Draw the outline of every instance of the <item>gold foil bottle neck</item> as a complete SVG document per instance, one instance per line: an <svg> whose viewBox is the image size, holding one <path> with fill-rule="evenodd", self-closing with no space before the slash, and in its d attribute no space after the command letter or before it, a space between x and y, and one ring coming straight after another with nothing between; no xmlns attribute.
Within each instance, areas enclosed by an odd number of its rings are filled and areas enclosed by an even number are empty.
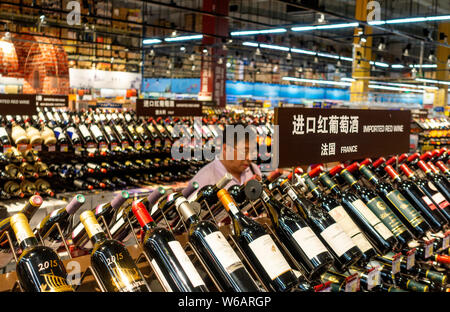
<svg viewBox="0 0 450 312"><path fill-rule="evenodd" d="M90 238L95 235L104 231L98 222L93 212L89 210L87 210L80 215L80 220L83 225L84 226L89 237Z"/></svg>
<svg viewBox="0 0 450 312"><path fill-rule="evenodd" d="M17 213L10 218L10 223L13 230L19 243L19 244L24 240L28 238L35 237L33 233L26 217L23 213Z"/></svg>

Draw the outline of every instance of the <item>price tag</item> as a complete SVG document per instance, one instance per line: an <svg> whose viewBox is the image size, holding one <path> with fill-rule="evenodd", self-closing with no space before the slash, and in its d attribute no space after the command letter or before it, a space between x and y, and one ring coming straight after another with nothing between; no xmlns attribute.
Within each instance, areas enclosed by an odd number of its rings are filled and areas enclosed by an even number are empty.
<svg viewBox="0 0 450 312"><path fill-rule="evenodd" d="M147 149L151 147L151 142L147 140L146 142L145 140L145 146L144 144L145 149Z"/></svg>
<svg viewBox="0 0 450 312"><path fill-rule="evenodd" d="M28 145L26 144L19 144L17 147L18 150L22 152L27 150L28 149Z"/></svg>
<svg viewBox="0 0 450 312"><path fill-rule="evenodd" d="M432 256L433 252L433 240L426 242L425 251L425 259L427 259Z"/></svg>
<svg viewBox="0 0 450 312"><path fill-rule="evenodd" d="M68 152L68 145L66 144L62 144L60 147L60 152ZM75 149L79 151L78 148L79 146L80 148L82 147L77 145L75 148Z"/></svg>
<svg viewBox="0 0 450 312"><path fill-rule="evenodd" d="M106 143L102 142L103 143L99 143L99 150L104 151L102 150L107 150L108 147Z"/></svg>
<svg viewBox="0 0 450 312"><path fill-rule="evenodd" d="M4 145L3 148L3 153L6 153L11 151L12 147L11 145Z"/></svg>
<svg viewBox="0 0 450 312"><path fill-rule="evenodd" d="M93 142L87 144L87 148L94 149L95 149L97 148L97 144L95 143L91 143Z"/></svg>
<svg viewBox="0 0 450 312"><path fill-rule="evenodd" d="M449 231L445 233L445 236L442 241L442 248L445 249L449 247L450 241L450 231Z"/></svg>
<svg viewBox="0 0 450 312"><path fill-rule="evenodd" d="M122 149L124 149L128 147L129 145L129 143L125 141L126 142L122 142Z"/></svg>
<svg viewBox="0 0 450 312"><path fill-rule="evenodd" d="M407 252L407 270L409 270L413 267L415 266L415 259L416 249L414 248Z"/></svg>
<svg viewBox="0 0 450 312"><path fill-rule="evenodd" d="M360 285L360 280L358 274L354 274L346 278L345 292L355 292L359 291Z"/></svg>
<svg viewBox="0 0 450 312"><path fill-rule="evenodd" d="M77 152L81 152L82 150L82 145L81 144L77 144L75 147L75 149Z"/></svg>
<svg viewBox="0 0 450 312"><path fill-rule="evenodd" d="M138 149L142 146L141 145L140 141L135 141L134 144L135 149Z"/></svg>
<svg viewBox="0 0 450 312"><path fill-rule="evenodd" d="M117 148L118 144L116 143L111 143L111 150L115 150Z"/></svg>
<svg viewBox="0 0 450 312"><path fill-rule="evenodd" d="M393 257L392 264L392 268L391 273L394 275L400 271L400 265L402 257L401 252Z"/></svg>
<svg viewBox="0 0 450 312"><path fill-rule="evenodd" d="M317 292L331 292L331 286L332 282L330 281L326 281L328 282L318 285L314 286L314 291Z"/></svg>
<svg viewBox="0 0 450 312"><path fill-rule="evenodd" d="M49 153L50 152L55 152L56 150L56 145L52 144L54 145L49 145L47 149Z"/></svg>
<svg viewBox="0 0 450 312"><path fill-rule="evenodd" d="M40 145L34 145L33 144L32 149L39 152L42 151L42 145L38 144Z"/></svg>
<svg viewBox="0 0 450 312"><path fill-rule="evenodd" d="M378 266L369 270L367 274L367 289L370 290L374 287L380 284L380 276L381 274L379 270L379 268Z"/></svg>

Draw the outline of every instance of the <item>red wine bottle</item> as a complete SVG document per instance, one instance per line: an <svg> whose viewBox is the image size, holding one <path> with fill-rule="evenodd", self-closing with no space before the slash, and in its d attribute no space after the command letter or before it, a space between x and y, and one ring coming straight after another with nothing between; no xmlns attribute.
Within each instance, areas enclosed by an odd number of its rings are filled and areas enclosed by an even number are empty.
<svg viewBox="0 0 450 312"><path fill-rule="evenodd" d="M376 192L358 183L352 173L359 168L359 163L354 163L342 170L339 174L347 184L349 184L352 189L357 192L360 197L366 205L383 223L394 235L399 243L398 248L401 249L407 247L408 243L414 239L413 235L397 216L393 213L391 209Z"/></svg>
<svg viewBox="0 0 450 312"><path fill-rule="evenodd" d="M187 225L188 229L189 240L198 251L201 258L216 279L221 288L225 291L244 292L258 292L260 290L240 259L216 225L206 220L200 220L192 208L190 203L183 197L178 197L175 203L178 211L182 216L184 221Z"/></svg>
<svg viewBox="0 0 450 312"><path fill-rule="evenodd" d="M234 234L238 241L244 252L251 261L257 271L265 282L275 291L285 292L290 290L296 286L298 282L297 278L289 264L271 237L262 225L250 218L244 215L238 208L229 193L225 189L221 189L217 195L220 201L229 214L233 221Z"/></svg>
<svg viewBox="0 0 450 312"><path fill-rule="evenodd" d="M393 212L397 214L397 215L416 237L421 238L430 230L430 226L421 215L402 194L389 183L380 181L371 170L366 165L361 165L359 169L360 171L365 177L376 189L378 193L382 198L391 208Z"/></svg>
<svg viewBox="0 0 450 312"><path fill-rule="evenodd" d="M158 227L148 212L145 206L142 202L135 201L132 205L132 212L136 217L144 231L143 248L151 260L153 265L159 269L161 279L169 291L190 292L204 292L208 291L207 287L179 242L176 240L171 232L164 228Z"/></svg>

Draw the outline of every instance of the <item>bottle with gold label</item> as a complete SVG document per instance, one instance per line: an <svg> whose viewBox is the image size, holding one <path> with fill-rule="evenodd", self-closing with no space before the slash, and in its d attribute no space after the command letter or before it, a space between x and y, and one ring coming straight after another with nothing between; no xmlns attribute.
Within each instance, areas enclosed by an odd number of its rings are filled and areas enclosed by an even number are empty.
<svg viewBox="0 0 450 312"><path fill-rule="evenodd" d="M150 290L143 276L125 246L118 241L109 239L107 237L92 211L89 210L84 212L80 216L80 220L85 228L88 235L94 246L91 255L91 264L98 274L101 281L108 292L149 292Z"/></svg>
<svg viewBox="0 0 450 312"><path fill-rule="evenodd" d="M21 249L23 250L17 262L16 271L18 279L23 290L27 292L72 292L73 288L67 282L67 273L61 260L53 249L39 245L38 241L32 232L26 216L21 213L11 216L10 223Z"/></svg>
<svg viewBox="0 0 450 312"><path fill-rule="evenodd" d="M44 145L49 145L56 144L57 140L54 131L45 125L44 122L41 122L41 131L40 133L43 140Z"/></svg>
<svg viewBox="0 0 450 312"><path fill-rule="evenodd" d="M14 121L12 121L12 127L11 136L12 140L16 145L21 144L27 144L29 143L29 139L25 130L19 125Z"/></svg>
<svg viewBox="0 0 450 312"><path fill-rule="evenodd" d="M29 139L30 144L33 145L37 145L42 144L43 140L41 136L41 134L39 130L32 126L29 122L29 120L28 119L25 123L26 130L26 134Z"/></svg>

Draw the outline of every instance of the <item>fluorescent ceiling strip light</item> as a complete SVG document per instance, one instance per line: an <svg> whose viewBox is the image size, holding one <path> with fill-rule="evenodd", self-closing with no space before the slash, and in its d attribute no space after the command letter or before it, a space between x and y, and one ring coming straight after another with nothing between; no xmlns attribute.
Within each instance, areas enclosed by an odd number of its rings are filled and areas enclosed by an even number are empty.
<svg viewBox="0 0 450 312"><path fill-rule="evenodd" d="M189 40L193 40L202 39L203 37L203 35L189 35L187 36L171 37L163 39L167 42L185 41Z"/></svg>
<svg viewBox="0 0 450 312"><path fill-rule="evenodd" d="M437 87L431 86L426 86L410 84L396 83L387 82L369 81L369 83L374 84L389 85L401 87L415 88L424 89L438 89Z"/></svg>
<svg viewBox="0 0 450 312"><path fill-rule="evenodd" d="M341 81L353 82L357 80L356 79L347 77L343 77L342 79L341 77Z"/></svg>
<svg viewBox="0 0 450 312"><path fill-rule="evenodd" d="M441 84L450 85L450 81L435 80L431 79L417 78L416 77L416 81L432 83Z"/></svg>
<svg viewBox="0 0 450 312"><path fill-rule="evenodd" d="M330 58L339 59L339 56L338 55L334 55L326 53L322 53L321 52L317 53L318 56Z"/></svg>
<svg viewBox="0 0 450 312"><path fill-rule="evenodd" d="M379 85L370 84L369 87L369 88L378 89L388 90L397 91L406 91L420 93L424 93L424 91L423 90L409 89L404 88L394 87Z"/></svg>
<svg viewBox="0 0 450 312"><path fill-rule="evenodd" d="M144 39L143 42L144 45L155 44L161 43L162 41L162 40L154 38L150 39Z"/></svg>
<svg viewBox="0 0 450 312"><path fill-rule="evenodd" d="M446 20L450 19L450 15L446 15L442 16L436 16L426 17L427 21L431 21Z"/></svg>
<svg viewBox="0 0 450 312"><path fill-rule="evenodd" d="M290 48L288 47L274 45L264 44L260 44L261 49L262 48L265 48L284 51L289 51Z"/></svg>
<svg viewBox="0 0 450 312"><path fill-rule="evenodd" d="M386 21L369 21L368 24L371 25L382 25L386 24Z"/></svg>
<svg viewBox="0 0 450 312"><path fill-rule="evenodd" d="M400 69L404 68L404 65L398 64L392 64L391 67L395 69Z"/></svg>
<svg viewBox="0 0 450 312"><path fill-rule="evenodd" d="M307 31L316 29L316 26L303 26L299 27L292 27L291 30L297 32L303 31Z"/></svg>
<svg viewBox="0 0 450 312"><path fill-rule="evenodd" d="M353 59L349 57L345 57L341 56L340 59L343 60L351 62L353 62Z"/></svg>
<svg viewBox="0 0 450 312"><path fill-rule="evenodd" d="M381 62L374 62L375 66L383 67L386 68L390 66L389 64Z"/></svg>
<svg viewBox="0 0 450 312"><path fill-rule="evenodd" d="M283 33L287 31L287 29L283 28L278 28L276 29L270 29L258 30L240 31L235 31L230 33L231 36L242 36L253 35L262 34L279 33Z"/></svg>
<svg viewBox="0 0 450 312"><path fill-rule="evenodd" d="M302 78L288 77L283 77L282 79L286 81L291 81L309 83L326 84L330 85L349 86L351 86L351 83L345 82L341 82L324 80L306 79Z"/></svg>
<svg viewBox="0 0 450 312"><path fill-rule="evenodd" d="M243 42L244 47L245 46L258 47L259 45L258 43L250 42Z"/></svg>
<svg viewBox="0 0 450 312"><path fill-rule="evenodd" d="M353 23L348 23L338 24L320 25L315 26L315 29L319 29L317 30L324 29L337 29L342 28L355 27L359 26L359 23L355 22Z"/></svg>
<svg viewBox="0 0 450 312"><path fill-rule="evenodd" d="M313 51L301 49L293 48L292 47L291 52L303 54L314 55L318 54L317 53Z"/></svg>
<svg viewBox="0 0 450 312"><path fill-rule="evenodd" d="M425 17L417 17L413 18L404 18L398 19L386 20L386 24L391 24L406 23L410 23L423 22L427 20L427 18Z"/></svg>
<svg viewBox="0 0 450 312"><path fill-rule="evenodd" d="M414 65L410 64L409 67L412 68L437 68L437 64L421 64L423 65L418 64Z"/></svg>

